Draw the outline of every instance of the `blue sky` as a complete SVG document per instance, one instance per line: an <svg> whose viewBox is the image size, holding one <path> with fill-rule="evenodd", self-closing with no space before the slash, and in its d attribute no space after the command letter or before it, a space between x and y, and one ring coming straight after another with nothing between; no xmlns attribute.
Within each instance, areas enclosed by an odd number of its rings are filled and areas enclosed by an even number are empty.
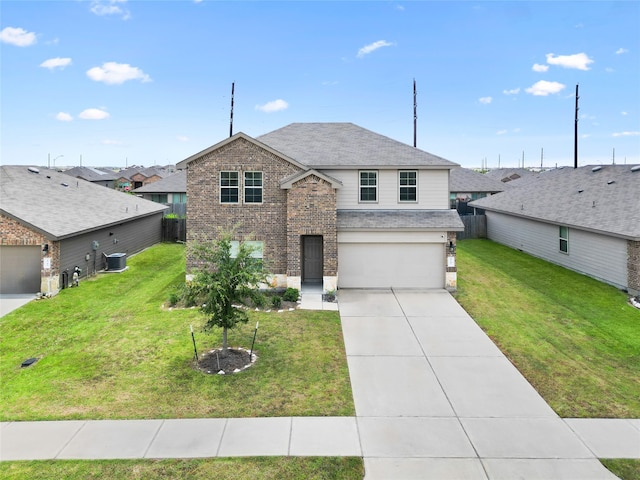
<svg viewBox="0 0 640 480"><path fill-rule="evenodd" d="M46 1L1 1L0 8L1 164L66 165L115 166L175 163L228 137L231 85L235 81L234 129L255 137L294 122L351 122L408 144L413 144L413 78L417 83L417 147L468 167L515 167L532 166L573 165L575 86L580 84L579 165L613 162L620 163L640 163L640 2L475 1L275 2L88 0Z"/></svg>

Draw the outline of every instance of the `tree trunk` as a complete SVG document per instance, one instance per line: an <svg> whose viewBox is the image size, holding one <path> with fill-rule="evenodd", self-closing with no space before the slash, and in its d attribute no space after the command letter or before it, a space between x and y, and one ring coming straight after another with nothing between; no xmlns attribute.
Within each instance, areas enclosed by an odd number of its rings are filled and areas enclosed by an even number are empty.
<svg viewBox="0 0 640 480"><path fill-rule="evenodd" d="M224 352L225 351L227 350L227 327L223 327L223 344L222 348Z"/></svg>

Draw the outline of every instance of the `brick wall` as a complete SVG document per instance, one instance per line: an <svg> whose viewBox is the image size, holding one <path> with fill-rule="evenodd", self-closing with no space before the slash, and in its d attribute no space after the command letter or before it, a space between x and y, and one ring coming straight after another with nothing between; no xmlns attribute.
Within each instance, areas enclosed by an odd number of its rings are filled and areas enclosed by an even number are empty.
<svg viewBox="0 0 640 480"><path fill-rule="evenodd" d="M628 289L631 294L636 295L640 295L640 241L633 241L629 240L627 243L627 260L628 282Z"/></svg>
<svg viewBox="0 0 640 480"><path fill-rule="evenodd" d="M221 228L228 231L235 227L234 239L241 241L254 239L264 242L264 259L270 272L276 274L285 274L287 269L287 192L280 187L280 180L300 171L300 168L243 138L237 138L229 143L189 163L187 179L188 214L187 225L187 242L212 240L218 237ZM243 204L242 175L243 171L263 171L263 204ZM220 175L221 171L240 171L240 202L236 204L220 204ZM187 272L195 266L194 258L187 258Z"/></svg>
<svg viewBox="0 0 640 480"><path fill-rule="evenodd" d="M337 247L336 190L326 181L314 175L309 175L294 184L288 192L287 228L288 276L301 276L301 235L323 235L323 276L337 276Z"/></svg>

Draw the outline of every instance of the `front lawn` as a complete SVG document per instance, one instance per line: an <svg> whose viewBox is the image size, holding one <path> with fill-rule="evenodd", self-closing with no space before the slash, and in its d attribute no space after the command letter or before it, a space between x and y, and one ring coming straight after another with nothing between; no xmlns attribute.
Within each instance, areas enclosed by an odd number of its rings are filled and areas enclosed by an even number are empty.
<svg viewBox="0 0 640 480"><path fill-rule="evenodd" d="M458 293L456 298L561 417L640 418L640 311L629 305L626 294L601 282L487 240L466 240L458 242Z"/></svg>
<svg viewBox="0 0 640 480"><path fill-rule="evenodd" d="M250 322L229 332L229 345L250 348L256 322L260 324L255 347L259 359L250 369L235 375L208 375L192 368L193 352L190 325L194 327L199 353L217 347L221 344L220 330L207 334L203 333L204 318L198 309L166 310L161 307L173 287L184 280L184 246L163 243L127 259L129 270L120 274L103 274L74 288L64 290L52 299L35 301L0 319L0 369L1 393L0 420L123 419L288 416L351 416L355 414L338 312L299 310L281 313L250 312ZM38 362L27 368L19 367L24 359L38 357Z"/></svg>

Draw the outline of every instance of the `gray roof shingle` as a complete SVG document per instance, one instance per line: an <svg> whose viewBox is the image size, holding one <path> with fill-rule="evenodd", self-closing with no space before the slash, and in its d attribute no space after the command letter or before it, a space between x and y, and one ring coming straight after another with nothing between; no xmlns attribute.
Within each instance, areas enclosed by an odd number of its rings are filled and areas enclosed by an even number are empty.
<svg viewBox="0 0 640 480"><path fill-rule="evenodd" d="M450 176L450 191L456 193L473 193L478 192L497 193L505 190L504 184L489 177L484 174L465 168L459 167L451 169Z"/></svg>
<svg viewBox="0 0 640 480"><path fill-rule="evenodd" d="M75 178L80 178L89 181L93 182L100 181L110 181L114 180L118 178L116 172L104 169L89 167L73 167L73 168L63 171L64 174L71 176Z"/></svg>
<svg viewBox="0 0 640 480"><path fill-rule="evenodd" d="M186 193L187 178L186 171L182 170L162 179L133 190L136 193Z"/></svg>
<svg viewBox="0 0 640 480"><path fill-rule="evenodd" d="M161 212L165 206L80 179L74 179L62 173L40 167L39 173L31 173L28 166L0 166L0 212L44 234L51 239L56 240Z"/></svg>
<svg viewBox="0 0 640 480"><path fill-rule="evenodd" d="M337 210L337 230L362 229L396 229L464 231L464 226L456 210Z"/></svg>
<svg viewBox="0 0 640 480"><path fill-rule="evenodd" d="M458 165L452 162L350 123L295 123L258 137L259 141L295 160L310 167L318 169L326 168L365 167L401 167L450 168Z"/></svg>
<svg viewBox="0 0 640 480"><path fill-rule="evenodd" d="M498 194L471 202L470 206L514 215L629 239L640 240L640 171L633 172L630 165L604 165L595 172L593 166L557 169L542 173L535 179L517 188L513 188Z"/></svg>

